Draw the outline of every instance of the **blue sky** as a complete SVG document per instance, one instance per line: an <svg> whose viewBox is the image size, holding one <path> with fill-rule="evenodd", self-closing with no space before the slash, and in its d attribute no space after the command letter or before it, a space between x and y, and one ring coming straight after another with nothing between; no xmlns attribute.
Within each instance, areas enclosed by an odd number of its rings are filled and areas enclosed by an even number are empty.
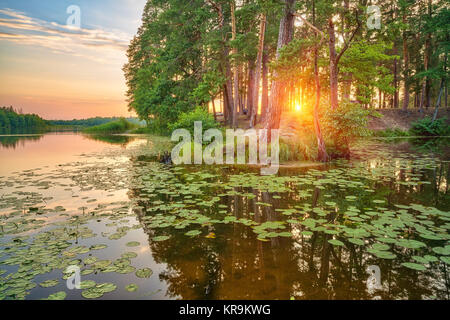
<svg viewBox="0 0 450 320"><path fill-rule="evenodd" d="M37 113L49 119L66 119L96 116L129 115L125 99L126 86L121 68L126 61L125 53L128 44L139 26L145 0L84 0L80 1L68 0L0 0L0 84L0 105L12 105L26 112ZM81 10L81 29L75 30L65 24L69 15L66 11L70 5L78 5Z"/></svg>

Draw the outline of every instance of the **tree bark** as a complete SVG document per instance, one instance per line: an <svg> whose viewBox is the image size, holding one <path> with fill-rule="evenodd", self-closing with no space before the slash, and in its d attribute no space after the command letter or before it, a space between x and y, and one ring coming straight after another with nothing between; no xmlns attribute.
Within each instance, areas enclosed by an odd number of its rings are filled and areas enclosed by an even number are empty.
<svg viewBox="0 0 450 320"><path fill-rule="evenodd" d="M442 78L441 82L439 94L436 105L435 110L433 117L433 122L437 120L438 113L441 102L441 100L444 89L445 80L443 79Z"/></svg>
<svg viewBox="0 0 450 320"><path fill-rule="evenodd" d="M262 91L261 112L261 118L259 122L265 123L266 119L267 112L269 100L269 78L268 80L269 70L268 66L269 60L269 55L266 47L264 50L262 66Z"/></svg>
<svg viewBox="0 0 450 320"><path fill-rule="evenodd" d="M393 107L395 109L397 109L399 105L399 99L398 80L398 60L396 57L394 60L394 88ZM394 55L398 55L398 51L397 47L394 47Z"/></svg>
<svg viewBox="0 0 450 320"><path fill-rule="evenodd" d="M234 96L234 100L233 104L234 106L233 110L232 123L233 128L237 128L238 124L238 120L237 109L239 102L239 76L238 71L239 71L237 66L235 66L234 69L233 86ZM236 22L235 11L236 5L234 0L232 0L231 3L231 7L232 29L232 41L236 40L237 33L236 26ZM233 47L233 54L236 55L237 53L237 49Z"/></svg>
<svg viewBox="0 0 450 320"><path fill-rule="evenodd" d="M251 119L251 115L253 114L255 107L255 103L253 93L256 83L255 72L256 74L256 66L254 61L249 61L248 81L247 88L247 112L248 119Z"/></svg>
<svg viewBox="0 0 450 320"><path fill-rule="evenodd" d="M252 128L256 125L259 103L259 96L261 76L261 71L263 60L264 45L266 24L266 18L265 14L261 14L260 28L259 33L259 42L257 58L256 62L255 71L254 86L252 94L253 106L254 104L250 117L250 127Z"/></svg>
<svg viewBox="0 0 450 320"><path fill-rule="evenodd" d="M409 54L407 44L407 40L406 31L404 31L403 34L403 46L404 68L404 93L403 106L403 110L406 111L408 110L410 96L409 71ZM403 23L407 24L406 23L406 12L404 12L403 15Z"/></svg>
<svg viewBox="0 0 450 320"><path fill-rule="evenodd" d="M331 17L328 22L329 45L330 57L330 102L332 110L336 110L339 104L338 99L338 70L337 61L336 42L334 22L333 22Z"/></svg>
<svg viewBox="0 0 450 320"><path fill-rule="evenodd" d="M274 71L271 93L269 101L269 105L267 111L265 127L270 130L275 129L279 129L282 109L282 106L284 102L284 84L277 78L278 76L277 71ZM284 0L285 6L284 13L280 23L277 50L277 59L280 57L282 48L291 42L293 36L294 18L295 0Z"/></svg>

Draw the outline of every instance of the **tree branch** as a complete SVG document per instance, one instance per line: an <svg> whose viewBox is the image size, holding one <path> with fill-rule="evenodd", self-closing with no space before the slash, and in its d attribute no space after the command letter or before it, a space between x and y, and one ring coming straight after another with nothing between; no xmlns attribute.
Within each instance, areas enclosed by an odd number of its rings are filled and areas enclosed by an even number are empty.
<svg viewBox="0 0 450 320"><path fill-rule="evenodd" d="M341 58L345 52L346 52L354 38L356 34L359 30L361 27L361 23L358 17L358 15L356 11L356 16L357 24L358 24L356 28L353 32L349 40L347 41L346 42L344 38L344 47L339 54L336 60L336 64L338 64Z"/></svg>
<svg viewBox="0 0 450 320"><path fill-rule="evenodd" d="M320 47L322 44L325 38L325 33L320 30L308 21L301 16L301 15L297 13L293 13L294 16L299 18L311 28L317 33L321 35L322 37L322 38L318 46Z"/></svg>

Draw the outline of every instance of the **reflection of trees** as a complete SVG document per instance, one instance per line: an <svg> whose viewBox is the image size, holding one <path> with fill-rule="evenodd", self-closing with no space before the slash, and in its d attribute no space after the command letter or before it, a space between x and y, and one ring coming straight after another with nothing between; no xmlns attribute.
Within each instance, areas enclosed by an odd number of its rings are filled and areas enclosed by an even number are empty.
<svg viewBox="0 0 450 320"><path fill-rule="evenodd" d="M16 149L19 145L23 146L28 142L32 142L30 141L36 142L42 139L43 135L33 135L31 136L0 136L0 143L2 147Z"/></svg>
<svg viewBox="0 0 450 320"><path fill-rule="evenodd" d="M448 277L444 264L436 264L424 274L403 268L400 263L411 261L411 256L420 254L414 250L393 250L398 258L392 261L376 258L367 252L365 246L357 246L342 239L346 247L336 247L327 242L334 237L316 230L311 237L300 234L306 228L298 224L287 224L295 236L291 238L275 237L266 242L259 241L251 228L239 223L210 225L208 230L218 235L214 240L202 237L188 238L183 234L188 230L176 230L171 227L163 229L149 229L140 213L139 217L149 238L149 244L156 262L167 264L167 270L160 274L160 279L168 283L168 296L186 299L288 299L293 296L299 299L369 299L373 297L367 291L366 282L369 276L366 272L367 266L376 265L381 268L383 288L373 295L386 299L419 299L432 296L448 299ZM369 180L365 183L376 192L372 194L354 192L358 195L357 205L364 208L372 204L373 199L386 198L390 204L415 203L435 205L442 210L447 209L449 201L442 201L448 187L435 189L448 177L448 165L434 170L408 172L402 169L388 181ZM234 188L237 195L222 197L218 204L226 205L230 213L238 219L247 219L260 223L268 221L283 221L288 219L275 209L292 207L306 200L299 200L295 192L281 195L283 199L273 199L274 194L250 188ZM146 211L156 199L171 204L181 198L169 194L147 201L143 190L137 188L132 190L132 197L145 199L138 204ZM346 193L336 186L327 186L326 193L340 205L344 205ZM323 207L328 198L323 197L323 192L317 188L312 190L312 207ZM394 184L399 181L409 181L412 175L416 177L419 173L421 181L431 181L430 185L411 186ZM334 213L326 217L329 223L342 223L340 215ZM154 242L152 238L163 234L173 235L168 241ZM206 190L205 198L210 198L222 192L213 188ZM171 180L186 183L180 174L172 173ZM216 209L203 209L202 213L209 216L217 215ZM268 203L273 206L261 206L258 202ZM253 199L242 195L252 193ZM320 218L311 213L310 218Z"/></svg>
<svg viewBox="0 0 450 320"><path fill-rule="evenodd" d="M118 135L96 135L86 134L84 136L92 140L103 142L114 145L120 145L124 147L129 143L136 139L136 138L128 136Z"/></svg>

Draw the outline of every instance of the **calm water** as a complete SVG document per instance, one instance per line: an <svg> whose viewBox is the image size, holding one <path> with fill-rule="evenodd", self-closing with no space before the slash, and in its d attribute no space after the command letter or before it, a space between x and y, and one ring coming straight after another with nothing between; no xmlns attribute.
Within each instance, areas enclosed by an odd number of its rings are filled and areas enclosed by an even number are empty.
<svg viewBox="0 0 450 320"><path fill-rule="evenodd" d="M260 177L257 169L222 167L171 167L150 161L167 145L163 139L147 137L90 137L73 134L49 134L40 136L0 136L0 299L40 299L58 293L67 299L308 299L449 299L450 213L450 197L448 193L449 163L449 140L429 141L364 141L354 149L354 160L307 167L293 164L283 167L276 177ZM73 264L80 267L83 290L69 290L66 285L67 274L62 271ZM368 270L375 270L375 277Z"/></svg>

